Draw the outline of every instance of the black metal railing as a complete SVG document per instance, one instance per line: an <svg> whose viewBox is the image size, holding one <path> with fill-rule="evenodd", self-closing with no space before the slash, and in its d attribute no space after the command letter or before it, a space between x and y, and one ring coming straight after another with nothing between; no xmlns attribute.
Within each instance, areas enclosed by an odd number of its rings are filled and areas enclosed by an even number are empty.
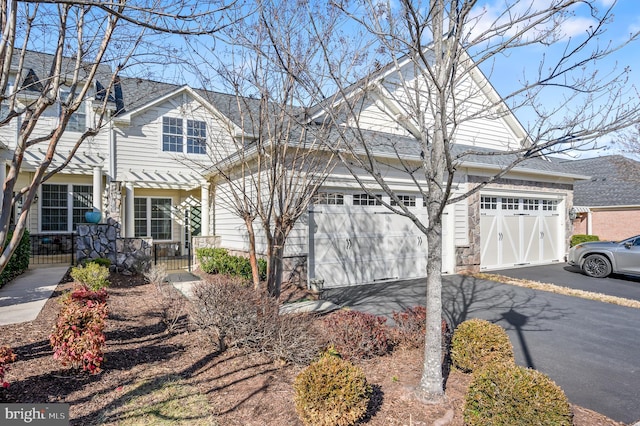
<svg viewBox="0 0 640 426"><path fill-rule="evenodd" d="M179 242L159 243L154 241L153 246L154 264L158 265L160 264L164 265L167 271L176 270L186 270L191 271L192 261L191 245L188 241L184 243L184 249L181 247L183 243Z"/></svg>
<svg viewBox="0 0 640 426"><path fill-rule="evenodd" d="M64 264L73 265L75 260L76 239L76 235L72 233L66 234L30 234L30 243L31 247L30 264Z"/></svg>

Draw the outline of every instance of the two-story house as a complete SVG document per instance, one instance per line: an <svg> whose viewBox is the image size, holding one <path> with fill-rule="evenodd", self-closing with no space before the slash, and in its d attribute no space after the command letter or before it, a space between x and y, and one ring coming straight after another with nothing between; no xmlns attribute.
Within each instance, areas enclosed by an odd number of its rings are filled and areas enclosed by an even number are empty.
<svg viewBox="0 0 640 426"><path fill-rule="evenodd" d="M103 92L107 82L95 81L92 92L67 127L54 161L62 161L84 127L96 120L96 99L110 95L110 114L99 134L86 140L67 167L42 185L37 201L30 205L29 231L34 234L72 234L88 210L96 210L120 223L123 237L151 237L156 242L174 242L177 253L183 250L191 235L218 236L220 246L239 251L248 250L246 228L224 196L226 191L214 188L211 165L237 151L241 134L250 139L252 130L243 129L243 104L235 96L136 78L121 77L109 95ZM539 158L525 162L469 198L447 207L443 220L443 272L453 273L465 269L489 269L561 261L572 228L567 213L572 204L572 185L577 176L552 159ZM426 239L409 220L385 210L378 199L390 200L382 191L376 196L365 194L347 169L338 165L326 179L307 215L298 222L288 241L286 255L303 264L309 279L322 279L327 287L362 284L378 281L419 277L426 274ZM477 154L462 155L458 161L455 193L463 193L492 175L512 160L506 155L476 155L489 152L504 152L526 140L526 133L512 114L501 114L491 119L471 120L459 128L454 149L459 155L470 149ZM398 97L403 96L394 81L394 69L383 69L377 76L379 89L362 97L360 123L369 140L376 141L375 154L392 165L401 151L403 161L420 163L420 147L394 117ZM425 218L422 196L401 173L389 166L387 179L406 205ZM479 72L467 83L472 92L493 102L499 97ZM16 123L0 129L3 161L10 158L17 131ZM44 153L35 145L27 151L20 179L26 182ZM17 88L39 80L44 68L35 64L13 80ZM55 105L39 125L43 133L58 120ZM322 121L325 113L319 107L313 120ZM375 190L375 184L363 173L362 179ZM338 126L352 126L347 118ZM46 55L35 54L39 61L46 60Z"/></svg>

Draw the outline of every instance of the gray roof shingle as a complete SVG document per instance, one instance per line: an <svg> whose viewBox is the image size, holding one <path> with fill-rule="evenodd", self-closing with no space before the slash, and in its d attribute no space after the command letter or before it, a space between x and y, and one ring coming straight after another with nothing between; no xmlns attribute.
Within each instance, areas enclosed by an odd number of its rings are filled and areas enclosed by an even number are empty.
<svg viewBox="0 0 640 426"><path fill-rule="evenodd" d="M590 180L577 181L574 186L574 205L587 207L596 206L621 206L640 205L640 162L618 155L612 155L580 160L565 161L566 166L575 172L590 176Z"/></svg>

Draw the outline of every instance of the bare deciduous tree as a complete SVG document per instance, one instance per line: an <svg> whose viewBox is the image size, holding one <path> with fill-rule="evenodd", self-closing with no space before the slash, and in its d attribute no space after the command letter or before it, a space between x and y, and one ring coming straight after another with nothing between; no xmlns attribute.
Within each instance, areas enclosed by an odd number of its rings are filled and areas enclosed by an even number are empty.
<svg viewBox="0 0 640 426"><path fill-rule="evenodd" d="M96 1L4 1L0 3L0 20L2 35L0 46L0 100L2 107L0 122L4 146L11 156L8 172L4 181L0 222L0 241L7 243L0 257L0 271L5 267L22 236L27 225L28 207L19 212L12 238L7 240L12 209L20 199L25 206L31 205L40 185L69 165L82 144L99 133L119 107L111 95L120 72L128 66L137 66L139 71L146 58L170 54L161 48L161 39L168 34L192 35L213 33L228 24L221 12L235 6L235 0L208 2L206 6L186 0L157 3L118 1L111 3ZM73 120L84 120L84 115L79 117L78 111L89 103L92 107L92 123L75 137L64 132ZM28 184L18 188L18 176L24 165L26 154L42 152ZM74 138L68 151L60 151L60 140ZM54 163L55 155L63 159Z"/></svg>
<svg viewBox="0 0 640 426"><path fill-rule="evenodd" d="M294 2L258 2L256 13L227 31L229 49L218 56L214 50L206 52L200 45L193 50L200 52L198 72L205 83L215 80L224 82L226 90L234 95L241 128L240 135L232 127L227 137L234 141L235 153L221 161L215 159L213 168L219 183L216 187L217 193L245 224L248 232L249 253L253 268L254 286L258 287L256 248L264 238L264 253L267 259L267 290L271 296L279 298L283 276L283 258L288 237L301 216L305 215L314 195L335 164L333 156L325 147L329 134L326 122L308 125L307 108L316 103L321 92L317 86L308 84L312 72L317 72L321 64L316 43L317 34L309 28L310 16L307 9ZM335 8L328 8L334 15L325 15L316 23L325 27L335 24ZM216 58L218 66L210 64L212 56ZM207 76L207 71L214 71L215 77ZM258 218L261 226L253 224Z"/></svg>
<svg viewBox="0 0 640 426"><path fill-rule="evenodd" d="M411 219L426 236L428 243L427 290L427 329L424 366L418 392L428 399L439 399L443 393L441 342L442 286L442 215L446 205L462 200L502 177L523 161L555 152L584 149L599 138L638 122L640 115L637 91L626 84L626 70L607 72L590 67L638 37L637 33L619 44L602 43L602 37L612 18L612 7L599 12L596 1L559 0L502 2L495 11L491 5L472 0L385 1L334 2L349 20L368 35L370 74L364 79L338 71L330 73L340 95L339 102L327 104L320 114L331 118L343 131L342 146L334 150L365 190L371 191L361 177L364 170L395 202L387 208ZM461 140L460 130L471 123L483 120L512 119L511 113L526 112L531 119L518 137L503 141L505 151L499 152L472 148L456 149ZM512 92L499 95L489 82L502 57L528 48L528 55L539 54L539 67L524 70L520 78L514 78ZM413 139L413 151L421 154L411 158L400 143L375 141L367 131L372 124L359 121L365 105L377 105L380 114L395 123L401 137ZM483 158L500 155L501 171L454 195L453 186L458 167L468 158ZM425 199L428 221L423 221L399 199L385 175L390 167L403 172ZM591 25L573 37L565 37L562 30L577 9L588 15ZM328 63L332 61L332 46L319 39ZM396 158L384 160L377 154L381 148ZM552 46L555 50L537 50L536 46Z"/></svg>

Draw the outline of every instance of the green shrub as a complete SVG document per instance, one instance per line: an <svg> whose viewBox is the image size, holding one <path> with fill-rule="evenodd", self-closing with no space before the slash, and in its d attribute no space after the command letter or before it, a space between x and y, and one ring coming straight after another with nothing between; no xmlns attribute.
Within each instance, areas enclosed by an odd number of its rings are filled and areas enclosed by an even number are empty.
<svg viewBox="0 0 640 426"><path fill-rule="evenodd" d="M106 258L96 258L86 262L87 264L92 263L108 268L110 267L112 263L110 259Z"/></svg>
<svg viewBox="0 0 640 426"><path fill-rule="evenodd" d="M294 384L296 410L301 419L306 426L344 426L353 425L366 414L372 391L362 370L349 362L336 356L325 354L321 359L313 363L299 374L296 378Z"/></svg>
<svg viewBox="0 0 640 426"><path fill-rule="evenodd" d="M328 342L346 359L365 359L387 354L393 348L389 336L389 329L386 325L386 318L362 312L349 310L341 310L332 313L323 319L324 327Z"/></svg>
<svg viewBox="0 0 640 426"><path fill-rule="evenodd" d="M211 274L225 274L242 277L247 280L251 280L252 276L251 267L249 259L241 256L230 255L226 249L220 248L201 248L196 250L196 256L200 264L200 268L205 272ZM260 279L263 281L266 277L267 262L263 259L258 259L258 267Z"/></svg>
<svg viewBox="0 0 640 426"><path fill-rule="evenodd" d="M577 235L572 235L571 239L570 240L570 247L572 247L576 245L581 243L595 241L599 241L599 237L595 235L575 234Z"/></svg>
<svg viewBox="0 0 640 426"><path fill-rule="evenodd" d="M93 290L98 290L109 286L109 269L106 267L93 262L89 262L84 266L78 266L71 269L71 277L77 282Z"/></svg>
<svg viewBox="0 0 640 426"><path fill-rule="evenodd" d="M0 275L0 287L21 274L28 268L29 264L31 248L29 233L26 229L23 235L15 250L6 266ZM12 237L14 232L9 232L7 239L7 243Z"/></svg>
<svg viewBox="0 0 640 426"><path fill-rule="evenodd" d="M460 324L454 332L452 340L451 352L451 356L454 366L463 371L467 372L471 372L484 365L490 362L497 361L505 361L514 362L513 347L505 330L500 326L481 319L470 319Z"/></svg>
<svg viewBox="0 0 640 426"><path fill-rule="evenodd" d="M546 425L567 426L572 425L572 414L570 406L564 392L549 378L540 372L509 363L496 363L475 373L466 395L463 414L465 426L491 426Z"/></svg>

